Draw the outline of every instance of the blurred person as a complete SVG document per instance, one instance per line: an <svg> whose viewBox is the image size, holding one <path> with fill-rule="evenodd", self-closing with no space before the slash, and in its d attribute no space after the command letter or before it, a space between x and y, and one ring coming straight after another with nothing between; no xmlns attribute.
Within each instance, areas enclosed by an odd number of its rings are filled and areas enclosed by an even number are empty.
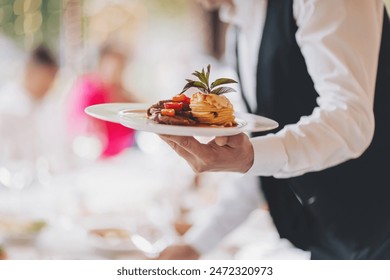
<svg viewBox="0 0 390 280"><path fill-rule="evenodd" d="M123 85L123 73L125 69L127 61L127 56L123 50L118 47L111 44L107 44L100 50L98 66L96 72L87 74L81 77L76 83L71 93L68 106L68 126L69 132L72 138L82 135L96 136L102 142L103 146L103 150L101 154L103 158L114 156L118 154L125 149L132 146L134 142L134 130L124 127L119 124L98 120L91 117L85 114L84 109L89 106L99 104L115 102L136 102L135 98L129 93L125 89Z"/></svg>
<svg viewBox="0 0 390 280"><path fill-rule="evenodd" d="M22 82L16 79L10 82L0 89L1 93L0 111L1 113L28 114L34 105L41 103L47 96L55 80L58 69L58 66L56 60L50 50L42 45L32 51L26 64L22 78Z"/></svg>
<svg viewBox="0 0 390 280"><path fill-rule="evenodd" d="M62 133L64 129L59 105L50 93L56 78L59 68L55 57L47 47L40 45L32 51L29 55L21 77L16 77L4 85L0 90L0 135L2 135L0 140L3 151L1 157L6 162L15 160L22 161L30 161L31 163L39 158L45 158L45 165L51 165L50 168L59 170L65 167L66 144Z"/></svg>
<svg viewBox="0 0 390 280"><path fill-rule="evenodd" d="M390 33L389 18L382 1L357 1L273 0L267 1L253 0L243 3L239 1L209 1L213 6L225 3L220 14L235 26L237 67L242 89L242 97L249 112L276 119L281 126L270 133L249 139L245 134L228 137L217 138L207 144L202 144L190 137L162 136L164 140L198 172L209 171L231 171L261 176L261 187L269 206L271 215L281 237L286 238L299 248L310 251L312 259L390 259L390 208L386 161L390 156L387 146L390 141L388 116L390 84ZM192 258L195 252L188 252Z"/></svg>

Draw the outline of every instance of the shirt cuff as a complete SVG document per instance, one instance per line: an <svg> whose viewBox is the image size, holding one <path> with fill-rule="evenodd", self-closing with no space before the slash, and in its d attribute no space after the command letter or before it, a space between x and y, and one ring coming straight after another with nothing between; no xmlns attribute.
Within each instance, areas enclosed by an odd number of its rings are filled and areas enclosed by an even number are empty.
<svg viewBox="0 0 390 280"><path fill-rule="evenodd" d="M219 242L223 239L224 235L223 233L219 232L215 225L208 223L202 225L196 226L188 231L183 238L185 243L191 246L195 249L202 255L207 253L217 246Z"/></svg>
<svg viewBox="0 0 390 280"><path fill-rule="evenodd" d="M246 174L252 176L272 176L278 173L288 162L288 157L283 143L281 139L274 134L268 134L268 135L259 137L255 137L250 140L253 146L254 154L254 161L252 167L248 170Z"/></svg>

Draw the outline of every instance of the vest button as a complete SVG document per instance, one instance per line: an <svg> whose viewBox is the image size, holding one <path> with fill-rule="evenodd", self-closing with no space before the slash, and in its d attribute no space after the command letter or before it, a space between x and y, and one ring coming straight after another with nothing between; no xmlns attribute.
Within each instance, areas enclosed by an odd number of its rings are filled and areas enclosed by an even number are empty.
<svg viewBox="0 0 390 280"><path fill-rule="evenodd" d="M316 200L316 198L317 197L313 196L311 197L307 200L307 204L309 205L313 204Z"/></svg>

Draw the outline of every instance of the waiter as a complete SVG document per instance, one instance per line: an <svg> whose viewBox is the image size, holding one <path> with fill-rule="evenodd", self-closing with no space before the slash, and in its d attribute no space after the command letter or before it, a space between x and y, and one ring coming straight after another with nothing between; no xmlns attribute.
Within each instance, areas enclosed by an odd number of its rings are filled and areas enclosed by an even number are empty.
<svg viewBox="0 0 390 280"><path fill-rule="evenodd" d="M280 129L266 135L249 139L245 134L217 138L207 144L202 144L191 137L161 136L164 140L198 172L209 171L231 171L261 176L263 190L268 201L271 214L281 236L287 238L298 247L310 250L312 259L390 259L390 184L388 180L390 150L388 146L390 139L390 40L389 20L382 0L326 0L272 0L224 1L207 1L212 4L229 3L231 20L238 28L238 70L243 89L243 97L249 111L279 121Z"/></svg>

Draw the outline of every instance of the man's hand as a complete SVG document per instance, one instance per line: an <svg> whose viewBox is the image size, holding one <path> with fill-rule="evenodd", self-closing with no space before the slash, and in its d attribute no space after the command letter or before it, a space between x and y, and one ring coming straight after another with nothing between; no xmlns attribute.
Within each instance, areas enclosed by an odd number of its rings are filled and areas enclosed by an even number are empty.
<svg viewBox="0 0 390 280"><path fill-rule="evenodd" d="M192 246L185 244L181 245L173 245L168 247L164 250L162 251L157 259L162 260L194 260L199 259L200 255Z"/></svg>
<svg viewBox="0 0 390 280"><path fill-rule="evenodd" d="M254 158L254 151L251 142L246 134L242 133L234 136L224 137L218 137L206 144L202 144L192 137L174 136L161 135L160 137L167 143L182 157L187 161L194 171L198 173L208 171L228 171L245 173L250 169L253 164Z"/></svg>

